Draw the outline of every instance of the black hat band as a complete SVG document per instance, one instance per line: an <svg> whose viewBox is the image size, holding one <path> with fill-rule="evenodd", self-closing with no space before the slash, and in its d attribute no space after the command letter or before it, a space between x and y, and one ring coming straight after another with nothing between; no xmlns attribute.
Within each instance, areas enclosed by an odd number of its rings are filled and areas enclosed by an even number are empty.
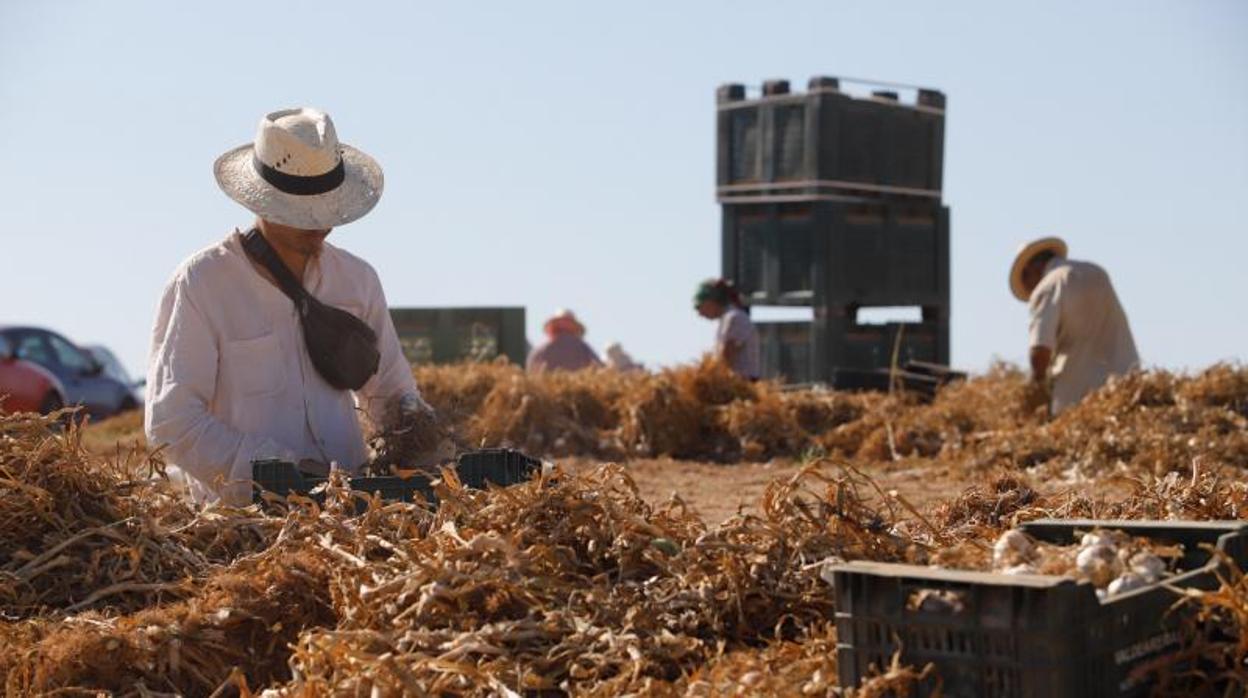
<svg viewBox="0 0 1248 698"><path fill-rule="evenodd" d="M343 161L340 157L337 166L329 171L319 175L309 176L300 176L282 172L263 163L253 154L253 164L256 171L262 179L279 191L287 194L304 196L322 194L333 190L340 186L345 179L345 167Z"/></svg>

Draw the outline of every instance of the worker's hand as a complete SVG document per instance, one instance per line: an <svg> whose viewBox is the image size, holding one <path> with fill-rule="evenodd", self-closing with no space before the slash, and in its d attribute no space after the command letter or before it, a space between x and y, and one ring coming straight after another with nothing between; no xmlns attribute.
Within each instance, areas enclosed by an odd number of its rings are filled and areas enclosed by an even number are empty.
<svg viewBox="0 0 1248 698"><path fill-rule="evenodd" d="M302 474L317 477L328 477L331 468L326 464L312 459L304 459L297 465L298 469Z"/></svg>
<svg viewBox="0 0 1248 698"><path fill-rule="evenodd" d="M1039 408L1044 407L1047 415L1050 398L1049 390L1046 384L1035 380L1030 380L1027 384L1024 390L1021 407L1025 414L1030 415L1036 412Z"/></svg>

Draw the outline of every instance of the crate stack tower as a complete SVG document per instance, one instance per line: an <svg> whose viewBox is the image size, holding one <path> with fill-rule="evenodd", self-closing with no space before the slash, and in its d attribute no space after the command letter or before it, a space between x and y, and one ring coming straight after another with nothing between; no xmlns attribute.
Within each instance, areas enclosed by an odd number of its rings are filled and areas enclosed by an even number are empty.
<svg viewBox="0 0 1248 698"><path fill-rule="evenodd" d="M717 198L722 207L722 276L734 280L751 306L810 306L812 321L759 323L764 375L799 383L818 381L845 388L891 366L896 348L897 360L949 364L949 213L941 195L945 96L936 90L919 89L912 103L900 100L896 92L878 91L866 98L846 94L836 78L814 77L805 92L791 93L787 80L768 80L757 98L748 98L742 84L724 84L717 91ZM920 307L921 322L860 324L859 310L887 306Z"/></svg>

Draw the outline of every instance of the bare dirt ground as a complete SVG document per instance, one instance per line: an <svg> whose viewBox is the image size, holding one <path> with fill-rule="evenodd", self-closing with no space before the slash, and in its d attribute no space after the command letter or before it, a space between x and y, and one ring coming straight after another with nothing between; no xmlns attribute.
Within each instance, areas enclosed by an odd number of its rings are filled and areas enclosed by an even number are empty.
<svg viewBox="0 0 1248 698"><path fill-rule="evenodd" d="M809 464L790 460L775 460L765 463L725 464L664 459L630 461L623 464L646 500L656 505L676 495L699 514L707 524L715 524L739 512L754 513L769 481L793 477ZM877 464L859 471L873 479L884 491L894 490L905 500L921 510L936 500L952 496L971 484L962 477L952 475L945 467L926 461ZM559 459L566 468L590 468L600 464L597 459ZM820 471L830 476L841 474L841 468L835 460L818 462Z"/></svg>
<svg viewBox="0 0 1248 698"><path fill-rule="evenodd" d="M642 497L654 505L678 496L710 526L740 512L756 513L767 486L772 481L791 478L812 463L781 457L767 462L722 463L658 458L626 461L621 463L637 485ZM982 479L983 474L976 475L937 459L911 457L893 461L852 459L852 467L872 480L885 492L895 492L900 498L925 514L939 501L955 496ZM90 451L108 455L144 447L141 412L133 412L92 425L82 433L83 443ZM564 467L582 470L602 465L603 459L584 457L555 458ZM830 459L814 462L821 472L829 477L842 476L844 459ZM1057 483L1035 482L1034 486L1043 491L1054 491L1064 486Z"/></svg>
<svg viewBox="0 0 1248 698"><path fill-rule="evenodd" d="M759 502L769 482L794 476L809 464L789 459L775 459L769 462L728 464L663 458L633 460L622 463L647 501L657 504L677 496L698 513L708 525L716 524L739 512L757 513ZM890 463L854 464L860 471L874 480L885 491L894 490L904 499L923 511L934 501L955 495L971 484L964 471L956 474L940 463L927 459L906 459ZM84 444L92 452L107 454L143 446L141 413L135 412L93 425L83 433ZM581 469L596 467L603 462L598 458L564 458L556 460L566 467ZM838 461L828 460L817 463L822 472L832 477L842 473Z"/></svg>

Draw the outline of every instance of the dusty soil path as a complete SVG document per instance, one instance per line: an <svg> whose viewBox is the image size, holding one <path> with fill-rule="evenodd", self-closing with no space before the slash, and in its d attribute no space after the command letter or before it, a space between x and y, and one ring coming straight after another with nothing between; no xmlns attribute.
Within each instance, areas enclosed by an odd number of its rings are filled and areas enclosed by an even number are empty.
<svg viewBox="0 0 1248 698"><path fill-rule="evenodd" d="M757 463L725 464L664 459L626 461L624 467L637 484L644 498L653 504L665 501L675 494L700 514L708 524L715 524L741 511L755 512L768 483L774 480L790 478L802 470L804 463L786 460ZM896 490L899 495L920 509L927 509L932 502L957 494L972 483L962 475L954 475L944 466L929 460L874 464L868 466L856 465L860 471L872 478L885 491ZM600 461L588 459L559 459L561 465L578 469L595 467ZM825 462L819 467L829 475L841 474L841 470L833 462Z"/></svg>

